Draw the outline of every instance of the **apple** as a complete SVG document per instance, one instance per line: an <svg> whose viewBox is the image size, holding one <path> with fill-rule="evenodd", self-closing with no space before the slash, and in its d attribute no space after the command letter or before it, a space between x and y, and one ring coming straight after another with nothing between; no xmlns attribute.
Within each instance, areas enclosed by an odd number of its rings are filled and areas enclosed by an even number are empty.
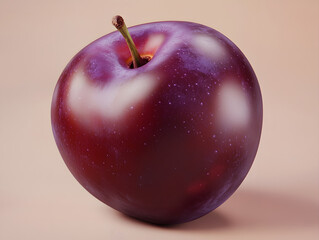
<svg viewBox="0 0 319 240"><path fill-rule="evenodd" d="M59 150L68 168L81 185L94 196L109 206L125 214L141 220L157 224L173 224L187 222L203 216L216 208L232 195L244 179L253 163L260 140L262 125L262 100L260 88L255 73L243 53L226 37L214 29L196 23L177 21L157 22L140 25L129 28L130 36L123 20L118 16L113 22L119 31L113 32L98 39L81 50L68 64L59 78L53 96L51 110L51 120L54 137Z"/></svg>

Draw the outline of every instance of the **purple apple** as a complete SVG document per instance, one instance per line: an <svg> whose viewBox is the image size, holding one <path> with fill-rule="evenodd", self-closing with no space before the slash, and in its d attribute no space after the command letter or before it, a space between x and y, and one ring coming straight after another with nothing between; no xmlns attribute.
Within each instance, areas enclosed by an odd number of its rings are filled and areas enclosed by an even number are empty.
<svg viewBox="0 0 319 240"><path fill-rule="evenodd" d="M196 23L177 22L158 22L139 25L128 29L141 57L132 55L125 40L120 32L116 31L100 38L83 49L69 62L59 79L53 95L51 112L53 133L59 150L68 168L81 185L94 196L109 206L127 215L149 222L159 224L172 224L191 221L208 213L219 206L234 193L246 176L254 160L259 143L262 125L262 100L260 88L255 73L243 53L227 38L216 30ZM142 61L136 65L136 59Z"/></svg>

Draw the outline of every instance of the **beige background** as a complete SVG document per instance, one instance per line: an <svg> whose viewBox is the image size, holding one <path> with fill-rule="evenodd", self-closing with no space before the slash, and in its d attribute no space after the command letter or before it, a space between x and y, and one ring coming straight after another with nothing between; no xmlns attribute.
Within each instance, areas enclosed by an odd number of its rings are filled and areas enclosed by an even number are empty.
<svg viewBox="0 0 319 240"><path fill-rule="evenodd" d="M0 240L29 239L175 239L319 239L319 37L319 1L182 1L165 0L125 1L93 0L89 1L73 0L40 1L32 0L0 0L0 193ZM120 214L96 200L79 185L66 168L59 154L52 135L50 123L50 103L54 87L61 72L71 57L87 44L99 37L114 30L109 20L116 14L124 15L129 26L147 22L169 20L184 20L198 22L212 27L222 32L240 47L252 64L260 82L264 103L264 126L259 150L253 166L247 178L237 192L223 205L215 211L200 219L186 224L168 227L158 227L133 220Z"/></svg>

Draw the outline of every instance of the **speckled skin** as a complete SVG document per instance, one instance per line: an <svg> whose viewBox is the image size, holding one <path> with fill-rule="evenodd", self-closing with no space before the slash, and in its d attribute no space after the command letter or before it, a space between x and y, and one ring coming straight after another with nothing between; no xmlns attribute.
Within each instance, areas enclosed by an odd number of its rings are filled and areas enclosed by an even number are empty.
<svg viewBox="0 0 319 240"><path fill-rule="evenodd" d="M124 40L119 32L113 32L93 42L78 53L69 63L60 77L53 96L51 113L53 133L59 150L68 168L81 185L97 198L109 206L130 216L146 221L158 224L172 224L186 222L207 214L225 201L239 186L247 174L253 162L259 143L262 125L262 99L257 79L250 64L238 48L221 33L202 25L185 22L159 22L131 27L129 30L141 54L153 56L151 61L142 67L135 69L128 69L130 54ZM124 85L142 75L143 81L136 81L136 91L140 91L142 95L136 96L130 92L131 85ZM231 92L238 92L239 102L225 93L222 87L231 83ZM147 48L149 36L159 36L150 44ZM119 91L117 97L110 98L112 91ZM113 83L115 90L107 91ZM224 110L219 108L226 108L228 115L222 114ZM90 89L91 93L85 96L86 89ZM85 83L82 88L76 81ZM125 101L121 103L120 98L124 97ZM126 89L122 95L120 89ZM149 85L146 89L143 85Z"/></svg>

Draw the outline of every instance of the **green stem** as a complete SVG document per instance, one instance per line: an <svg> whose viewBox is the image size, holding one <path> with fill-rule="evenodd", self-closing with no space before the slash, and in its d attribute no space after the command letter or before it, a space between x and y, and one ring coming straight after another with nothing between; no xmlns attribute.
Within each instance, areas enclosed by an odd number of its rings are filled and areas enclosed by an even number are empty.
<svg viewBox="0 0 319 240"><path fill-rule="evenodd" d="M127 28L123 18L122 17L117 15L118 16L113 17L112 22L113 25L119 30L126 41L130 51L132 58L134 68L137 68L143 65L143 60L138 52L136 47Z"/></svg>

